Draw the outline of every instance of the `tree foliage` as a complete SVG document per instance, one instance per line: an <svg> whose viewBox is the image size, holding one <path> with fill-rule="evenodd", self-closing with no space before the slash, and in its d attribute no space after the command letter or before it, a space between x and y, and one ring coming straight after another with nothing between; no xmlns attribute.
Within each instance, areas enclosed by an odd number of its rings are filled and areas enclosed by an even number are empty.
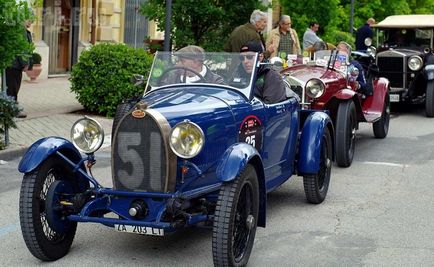
<svg viewBox="0 0 434 267"><path fill-rule="evenodd" d="M317 21L320 25L320 29L317 34L325 41L333 43L343 40L353 43L355 38L349 34L350 30L350 16L351 0L325 0L321 1L311 0L302 1L284 0L279 0L282 7L282 13L290 15L292 19L293 28L302 36L311 21ZM391 15L410 14L430 14L434 13L434 0L358 0L354 2L354 13L353 22L354 28L358 28L364 24L368 18L373 17L378 22Z"/></svg>
<svg viewBox="0 0 434 267"><path fill-rule="evenodd" d="M172 0L172 11L171 24L172 28L171 37L176 49L184 46L193 44L201 46L208 51L217 51L222 50L224 44L231 31L236 27L249 21L250 15L254 9L263 7L260 0L255 0L232 1L233 0ZM156 21L159 30L164 30L165 26L165 1L159 0L147 0L141 7L141 13L150 19Z"/></svg>
<svg viewBox="0 0 434 267"><path fill-rule="evenodd" d="M31 51L32 49L25 38L25 34L24 21L32 17L27 5L27 2L21 1L18 3L14 0L0 0L0 71L11 65L14 59L17 55L21 55L25 51Z"/></svg>

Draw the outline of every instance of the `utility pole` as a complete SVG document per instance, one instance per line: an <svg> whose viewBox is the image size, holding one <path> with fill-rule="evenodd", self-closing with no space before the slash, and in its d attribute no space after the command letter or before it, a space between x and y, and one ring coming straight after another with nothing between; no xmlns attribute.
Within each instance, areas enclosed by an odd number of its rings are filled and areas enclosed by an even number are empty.
<svg viewBox="0 0 434 267"><path fill-rule="evenodd" d="M97 9L96 11L97 6L96 4L96 0L92 0L92 6L91 23L91 42L94 46L96 42L96 15Z"/></svg>
<svg viewBox="0 0 434 267"><path fill-rule="evenodd" d="M172 4L172 0L166 0L166 16L165 27L164 46L164 51L170 51L171 45L170 47L171 39L170 41L171 23L171 18Z"/></svg>

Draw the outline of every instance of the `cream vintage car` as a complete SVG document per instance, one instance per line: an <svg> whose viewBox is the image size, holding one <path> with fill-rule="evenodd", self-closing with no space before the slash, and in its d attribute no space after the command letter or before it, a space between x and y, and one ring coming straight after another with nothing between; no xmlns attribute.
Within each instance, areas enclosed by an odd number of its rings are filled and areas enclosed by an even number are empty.
<svg viewBox="0 0 434 267"><path fill-rule="evenodd" d="M372 27L377 28L376 35L377 51L376 58L376 62L379 68L380 76L386 77L390 82L391 89L390 98L391 102L408 103L425 103L426 113L427 117L434 117L434 65L433 42L434 15L394 15L386 18Z"/></svg>

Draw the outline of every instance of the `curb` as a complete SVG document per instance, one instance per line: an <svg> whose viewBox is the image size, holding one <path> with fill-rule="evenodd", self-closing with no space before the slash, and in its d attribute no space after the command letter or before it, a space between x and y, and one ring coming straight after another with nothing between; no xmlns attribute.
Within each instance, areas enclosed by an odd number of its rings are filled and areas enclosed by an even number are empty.
<svg viewBox="0 0 434 267"><path fill-rule="evenodd" d="M24 154L27 151L28 147L15 147L11 148L7 148L4 150L0 150L0 160L9 161L13 160L17 158L21 158Z"/></svg>

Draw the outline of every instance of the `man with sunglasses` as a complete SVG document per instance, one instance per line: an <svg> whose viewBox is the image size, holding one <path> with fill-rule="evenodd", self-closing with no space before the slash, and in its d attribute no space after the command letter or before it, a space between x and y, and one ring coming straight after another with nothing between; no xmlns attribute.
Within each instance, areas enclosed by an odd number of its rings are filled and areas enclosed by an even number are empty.
<svg viewBox="0 0 434 267"><path fill-rule="evenodd" d="M254 92L256 96L262 100L265 104L271 104L283 101L286 99L285 87L280 74L266 65L260 65L257 72ZM259 54L259 58L258 61L260 62L264 59L263 50L261 43L257 41L249 41L242 46L240 50L240 57L241 65L239 69L238 68L239 75L243 75L243 72L247 74L251 74L256 66L254 65L255 61L255 52Z"/></svg>

